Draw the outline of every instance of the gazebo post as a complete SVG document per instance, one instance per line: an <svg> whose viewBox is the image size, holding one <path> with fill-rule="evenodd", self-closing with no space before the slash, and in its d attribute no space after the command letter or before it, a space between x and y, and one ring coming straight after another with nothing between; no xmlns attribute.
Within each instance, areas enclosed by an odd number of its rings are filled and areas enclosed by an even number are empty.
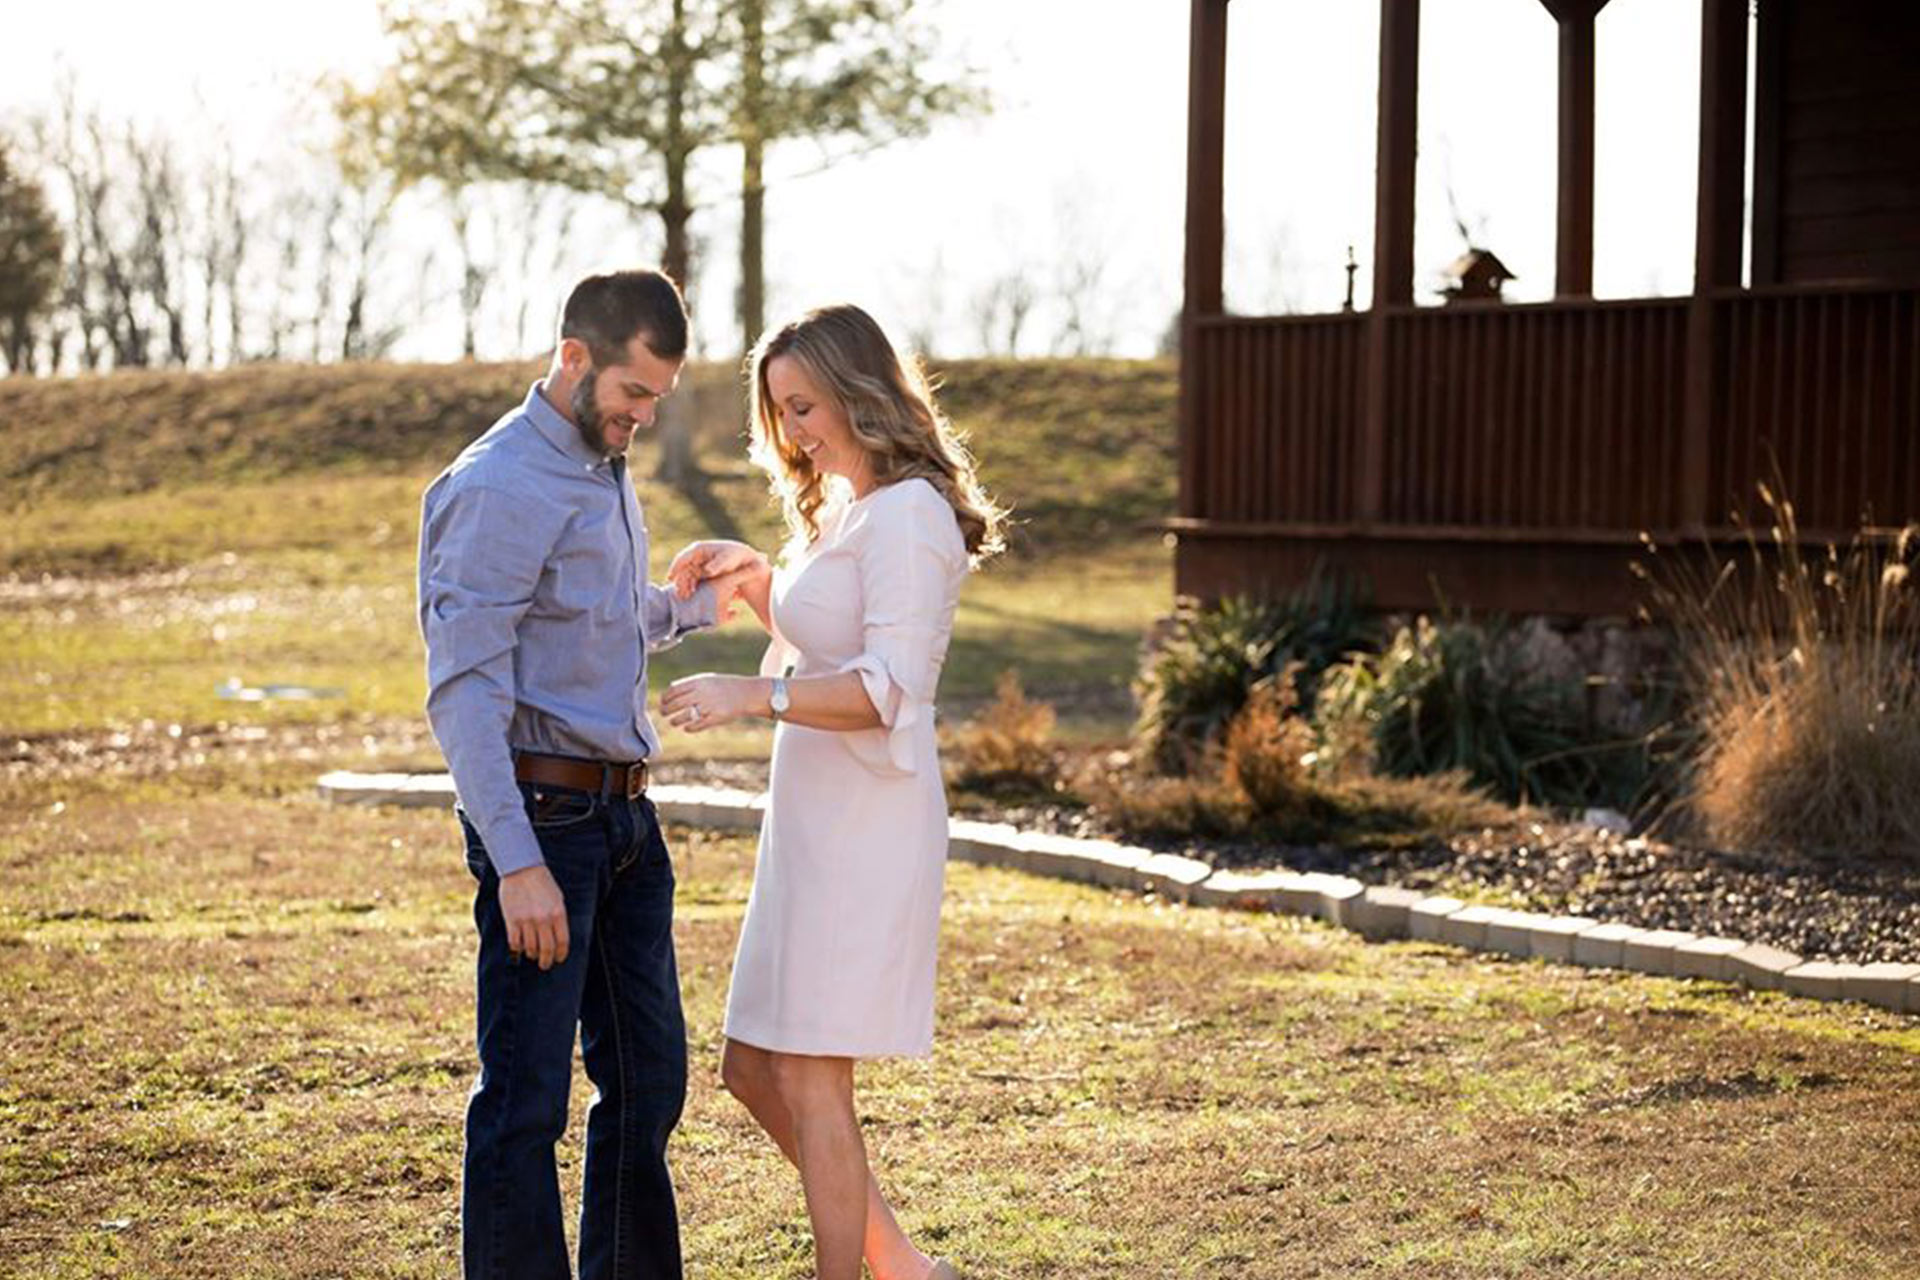
<svg viewBox="0 0 1920 1280"><path fill-rule="evenodd" d="M1381 0L1380 58L1373 291L1372 306L1366 321L1364 400L1356 472L1356 512L1361 525L1375 524L1382 515L1388 378L1387 345L1390 308L1412 306L1420 0Z"/></svg>
<svg viewBox="0 0 1920 1280"><path fill-rule="evenodd" d="M1743 243L1748 24L1748 0L1703 0L1702 24L1699 171L1694 294L1689 304L1682 451L1681 524L1690 531L1704 528L1709 516L1709 444L1718 360L1714 294L1718 291L1740 287Z"/></svg>
<svg viewBox="0 0 1920 1280"><path fill-rule="evenodd" d="M1179 424L1180 456L1178 510L1184 516L1200 516L1201 405L1204 401L1207 370L1199 358L1198 320L1223 311L1225 86L1228 0L1191 0L1184 299L1181 320Z"/></svg>
<svg viewBox="0 0 1920 1280"><path fill-rule="evenodd" d="M1558 178L1555 297L1578 298L1591 296L1594 222L1595 108L1595 22L1607 0L1542 0L1558 26Z"/></svg>

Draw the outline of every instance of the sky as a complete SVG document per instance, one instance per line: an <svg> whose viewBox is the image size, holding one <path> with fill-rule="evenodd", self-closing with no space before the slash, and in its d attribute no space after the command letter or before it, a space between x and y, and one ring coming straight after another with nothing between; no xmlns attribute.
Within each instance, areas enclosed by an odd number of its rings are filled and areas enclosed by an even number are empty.
<svg viewBox="0 0 1920 1280"><path fill-rule="evenodd" d="M983 301L1006 279L1024 279L1038 300L1019 340L1022 355L1066 346L1060 296L1077 279L1093 342L1118 354L1148 355L1160 344L1179 305L1184 205L1188 4L1183 0L922 0L954 57L979 69L996 107L986 118L945 122L930 137L836 158L810 143L787 143L769 158L767 277L773 316L834 299L866 304L902 339L953 356L1005 344L1004 324L983 333ZM1227 156L1227 302L1243 313L1338 310L1346 290L1348 245L1357 256L1356 293L1364 306L1370 283L1378 7L1372 0L1234 0L1230 10ZM74 0L59 6L13 6L0 56L0 122L46 109L63 74L102 112L193 139L230 134L238 151L271 159L321 136L312 82L324 73L370 78L385 56L376 0L175 0ZM1537 0L1424 0L1415 269L1423 291L1465 246L1457 222L1517 274L1507 296L1528 301L1552 296L1556 30ZM1684 292L1690 283L1696 155L1699 0L1611 0L1598 25L1595 292L1602 297ZM578 272L658 254L658 232L577 197L557 197L534 232L500 254L524 260L524 279L500 290L481 343L482 356L534 355L544 344L541 319L513 315L511 293L554 300ZM694 225L701 264L692 295L701 344L714 353L733 349L736 158L715 153L698 178L709 205ZM457 307L423 275L396 356L439 360L458 354ZM445 210L423 196L401 207L386 255L392 276L445 239Z"/></svg>

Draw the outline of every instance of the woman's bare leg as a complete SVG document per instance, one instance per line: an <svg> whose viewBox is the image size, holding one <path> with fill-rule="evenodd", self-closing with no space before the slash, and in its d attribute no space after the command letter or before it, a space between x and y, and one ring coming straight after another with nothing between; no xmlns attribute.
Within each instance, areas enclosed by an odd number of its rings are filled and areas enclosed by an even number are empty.
<svg viewBox="0 0 1920 1280"><path fill-rule="evenodd" d="M816 1261L816 1280L860 1280L867 1221L867 1191L870 1178L862 1138L852 1104L852 1062L848 1059L776 1054L772 1065L776 1089L791 1118L796 1157L813 1232Z"/></svg>
<svg viewBox="0 0 1920 1280"><path fill-rule="evenodd" d="M726 1088L740 1101L788 1159L798 1167L799 1161L792 1117L774 1079L774 1053L728 1039L723 1053L722 1076ZM913 1245L899 1224L870 1170L867 1175L866 1221L862 1251L875 1280L922 1280L931 1266L931 1259Z"/></svg>

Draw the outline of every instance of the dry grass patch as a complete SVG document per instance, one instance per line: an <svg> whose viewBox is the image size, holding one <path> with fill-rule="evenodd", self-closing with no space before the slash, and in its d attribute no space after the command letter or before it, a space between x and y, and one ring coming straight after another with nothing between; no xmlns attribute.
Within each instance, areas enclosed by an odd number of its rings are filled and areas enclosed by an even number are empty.
<svg viewBox="0 0 1920 1280"><path fill-rule="evenodd" d="M1912 577L1920 562L1920 525L1909 525L1895 537L1857 532L1847 546L1803 547L1792 503L1762 484L1759 493L1773 518L1765 538L1749 528L1738 558L1713 559L1706 570L1687 559L1645 570L1663 608L1682 624L1683 651L1693 687L1694 768L1682 795L1683 813L1720 846L1854 859L1873 856L1920 866L1920 585Z"/></svg>

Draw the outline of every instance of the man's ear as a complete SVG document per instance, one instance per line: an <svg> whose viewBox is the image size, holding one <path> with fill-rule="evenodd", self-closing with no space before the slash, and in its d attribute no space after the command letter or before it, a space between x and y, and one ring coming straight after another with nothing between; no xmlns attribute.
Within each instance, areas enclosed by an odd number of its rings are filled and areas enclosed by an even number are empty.
<svg viewBox="0 0 1920 1280"><path fill-rule="evenodd" d="M592 362L591 353L586 343L578 338L561 338L558 352L562 368L571 378L578 379L584 377Z"/></svg>

